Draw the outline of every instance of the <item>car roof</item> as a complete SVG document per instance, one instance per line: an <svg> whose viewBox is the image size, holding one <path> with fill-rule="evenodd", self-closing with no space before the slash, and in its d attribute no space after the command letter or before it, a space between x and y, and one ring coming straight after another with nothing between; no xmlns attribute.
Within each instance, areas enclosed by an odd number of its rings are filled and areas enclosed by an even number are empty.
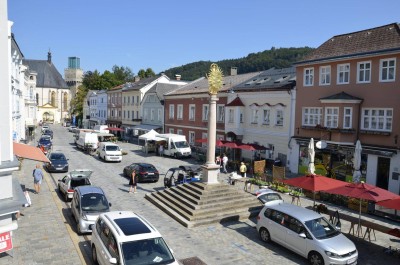
<svg viewBox="0 0 400 265"><path fill-rule="evenodd" d="M322 217L321 215L311 210L296 205L285 203L280 203L278 204L269 206L265 206L265 208L267 208L277 210L285 214L287 214L296 218L303 222L314 219Z"/></svg>
<svg viewBox="0 0 400 265"><path fill-rule="evenodd" d="M76 169L72 171L71 170L68 174L72 177L70 178L88 178L92 175L93 171L88 169Z"/></svg>
<svg viewBox="0 0 400 265"><path fill-rule="evenodd" d="M83 195L96 193L105 195L104 191L100 187L88 185L82 185L84 186L79 186L74 189L79 190L80 194Z"/></svg>
<svg viewBox="0 0 400 265"><path fill-rule="evenodd" d="M161 237L161 235L156 228L147 221L147 220L135 213L130 211L110 211L110 212L99 214L111 229L112 228L118 236L116 238L118 242L126 242L139 240L152 238L156 238Z"/></svg>

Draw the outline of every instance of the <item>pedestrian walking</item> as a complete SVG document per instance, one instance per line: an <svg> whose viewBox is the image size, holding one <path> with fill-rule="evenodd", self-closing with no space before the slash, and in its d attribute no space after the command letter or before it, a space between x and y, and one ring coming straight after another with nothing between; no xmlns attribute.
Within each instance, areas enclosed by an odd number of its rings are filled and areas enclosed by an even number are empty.
<svg viewBox="0 0 400 265"><path fill-rule="evenodd" d="M245 162L241 162L241 165L239 169L240 173L242 177L246 177L247 168L245 164L243 163Z"/></svg>
<svg viewBox="0 0 400 265"><path fill-rule="evenodd" d="M223 166L223 173L227 173L227 169L228 157L227 158L226 154L223 154L222 162Z"/></svg>
<svg viewBox="0 0 400 265"><path fill-rule="evenodd" d="M162 157L163 156L164 148L162 144L160 144L159 147L159 155Z"/></svg>
<svg viewBox="0 0 400 265"><path fill-rule="evenodd" d="M138 192L136 191L137 185L138 177L136 173L136 170L133 170L131 174L131 177L129 183L130 186L129 193L132 193L133 190L133 194L134 193Z"/></svg>
<svg viewBox="0 0 400 265"><path fill-rule="evenodd" d="M36 168L33 171L34 185L35 193L38 194L40 193L40 187L42 180L44 176L42 171L40 167L40 163L36 164Z"/></svg>

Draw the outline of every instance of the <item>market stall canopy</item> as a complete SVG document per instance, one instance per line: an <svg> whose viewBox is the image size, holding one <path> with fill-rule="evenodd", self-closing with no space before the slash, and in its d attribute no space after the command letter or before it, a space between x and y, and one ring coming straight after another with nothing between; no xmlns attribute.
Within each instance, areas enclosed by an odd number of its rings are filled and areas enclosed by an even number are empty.
<svg viewBox="0 0 400 265"><path fill-rule="evenodd" d="M165 139L158 137L159 133L154 130L151 130L145 134L139 136L139 140L140 140L151 141L149 140L160 141L165 140Z"/></svg>
<svg viewBox="0 0 400 265"><path fill-rule="evenodd" d="M14 155L24 158L43 162L50 162L49 160L40 149L34 146L28 145L27 144L15 143L14 141L13 146Z"/></svg>

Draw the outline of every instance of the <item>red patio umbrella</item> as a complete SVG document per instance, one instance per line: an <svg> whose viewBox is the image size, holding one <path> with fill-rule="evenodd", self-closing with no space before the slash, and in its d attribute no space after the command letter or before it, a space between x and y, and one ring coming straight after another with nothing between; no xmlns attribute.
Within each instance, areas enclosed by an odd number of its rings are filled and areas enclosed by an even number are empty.
<svg viewBox="0 0 400 265"><path fill-rule="evenodd" d="M358 236L361 228L360 224L361 222L361 199L377 202L388 200L398 197L397 195L387 190L365 183L348 183L347 185L331 189L324 190L328 193L342 195L354 198L360 199L359 222L357 232Z"/></svg>
<svg viewBox="0 0 400 265"><path fill-rule="evenodd" d="M216 140L216 145L217 147L221 147L225 145L223 144L227 141L220 140ZM208 139L207 138L204 138L200 139L196 139L195 142L200 143L207 143L208 141Z"/></svg>
<svg viewBox="0 0 400 265"><path fill-rule="evenodd" d="M315 205L315 192L322 191L329 189L341 187L347 185L348 183L346 182L330 178L325 176L313 174L309 174L311 175L307 175L283 180L284 183L293 186L301 188L307 190L312 191L314 195L314 207Z"/></svg>
<svg viewBox="0 0 400 265"><path fill-rule="evenodd" d="M400 210L400 196L397 197L393 199L377 202L378 205L388 208L398 210Z"/></svg>

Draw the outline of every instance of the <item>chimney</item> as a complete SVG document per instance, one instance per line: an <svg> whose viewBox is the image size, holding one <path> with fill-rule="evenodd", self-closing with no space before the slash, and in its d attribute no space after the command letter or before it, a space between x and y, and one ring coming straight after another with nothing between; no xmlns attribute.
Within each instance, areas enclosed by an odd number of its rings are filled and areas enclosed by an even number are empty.
<svg viewBox="0 0 400 265"><path fill-rule="evenodd" d="M49 49L48 56L47 60L50 65L51 63L51 58L52 56L50 51Z"/></svg>
<svg viewBox="0 0 400 265"><path fill-rule="evenodd" d="M236 76L237 74L237 67L231 67L230 71L230 75L232 76Z"/></svg>
<svg viewBox="0 0 400 265"><path fill-rule="evenodd" d="M179 74L175 74L176 81L177 79L178 81L181 80L181 75Z"/></svg>
<svg viewBox="0 0 400 265"><path fill-rule="evenodd" d="M140 81L140 77L139 76L135 76L134 78L134 82L136 82Z"/></svg>

